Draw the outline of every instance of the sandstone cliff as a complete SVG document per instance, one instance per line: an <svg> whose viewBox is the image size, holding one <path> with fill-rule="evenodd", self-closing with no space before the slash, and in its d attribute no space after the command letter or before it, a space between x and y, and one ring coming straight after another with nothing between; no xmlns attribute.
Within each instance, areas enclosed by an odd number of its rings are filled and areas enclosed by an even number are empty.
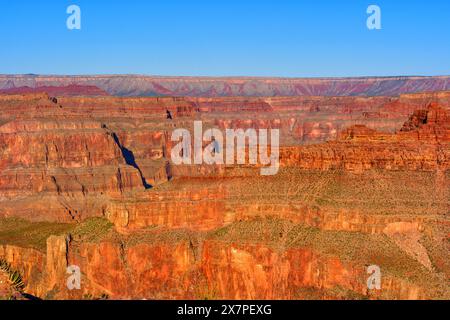
<svg viewBox="0 0 450 320"><path fill-rule="evenodd" d="M0 95L0 242L0 256L18 270L26 281L26 293L48 299L110 298L185 299L223 298L232 299L352 299L407 299L446 298L450 295L447 281L450 273L448 240L450 203L450 145L449 93L439 93L370 98L359 97L183 98L53 97L44 93ZM207 128L277 128L281 131L280 170L276 176L259 176L259 168L247 165L207 166L174 166L170 159L172 129L192 127L192 121L201 119ZM366 290L366 268L374 263L383 269L383 291ZM80 266L82 274L82 290L69 291L66 286L66 268L70 265Z"/></svg>

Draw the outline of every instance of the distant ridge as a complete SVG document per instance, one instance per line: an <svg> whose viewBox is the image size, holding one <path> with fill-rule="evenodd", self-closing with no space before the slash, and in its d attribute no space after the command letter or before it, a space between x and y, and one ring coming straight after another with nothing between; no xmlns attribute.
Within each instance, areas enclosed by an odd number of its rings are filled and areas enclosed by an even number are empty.
<svg viewBox="0 0 450 320"><path fill-rule="evenodd" d="M0 89L0 94L18 94L41 93L46 93L52 96L107 96L108 94L104 91L95 86L87 85L81 85L71 84L67 86L45 86L31 87L27 86L15 87L15 86L8 88L4 89Z"/></svg>
<svg viewBox="0 0 450 320"><path fill-rule="evenodd" d="M111 95L122 96L186 96L209 97L242 96L393 96L408 93L444 91L450 90L450 76L435 76L431 77L423 76L372 77L330 78L281 78L259 77L209 77L125 75L82 75L76 76L42 75L28 74L30 75L0 75L0 90L6 90L19 87L28 87L32 88L43 87L92 86L104 91Z"/></svg>

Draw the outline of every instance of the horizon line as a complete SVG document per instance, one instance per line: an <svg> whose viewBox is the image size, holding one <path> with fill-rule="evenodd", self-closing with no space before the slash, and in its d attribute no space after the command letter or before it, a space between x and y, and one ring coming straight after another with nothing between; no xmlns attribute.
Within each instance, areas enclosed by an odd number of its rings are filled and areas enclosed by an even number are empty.
<svg viewBox="0 0 450 320"><path fill-rule="evenodd" d="M247 76L240 75L232 76L212 76L200 75L196 76L190 75L157 75L147 74L131 73L117 74L113 73L109 74L108 73L78 74L47 74L25 73L18 73L6 74L0 73L0 77L66 77L70 78L83 77L136 77L159 78L174 78L172 79L181 78L190 79L194 78L207 79L257 79L261 80L266 79L295 80L339 80L362 79L371 79L410 78L450 78L450 74L448 75L443 74L439 75L385 75L381 76L371 75L363 76L365 75L357 76Z"/></svg>

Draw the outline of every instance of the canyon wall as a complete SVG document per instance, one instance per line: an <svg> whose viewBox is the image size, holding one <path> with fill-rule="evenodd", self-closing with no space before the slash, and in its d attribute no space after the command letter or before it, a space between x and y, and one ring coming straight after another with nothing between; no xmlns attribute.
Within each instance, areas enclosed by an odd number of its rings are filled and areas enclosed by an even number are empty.
<svg viewBox="0 0 450 320"><path fill-rule="evenodd" d="M395 96L403 93L430 92L450 90L450 77L446 76L436 77L383 77L337 78L268 78L246 77L237 78L229 77L220 78L202 77L173 77L130 75L93 76L56 76L34 75L0 75L0 89L9 89L19 87L66 86L72 85L95 86L107 92L111 95L128 96L182 96L205 97L242 96L258 96L263 97L280 96Z"/></svg>
<svg viewBox="0 0 450 320"><path fill-rule="evenodd" d="M426 285L423 281L419 284L387 272L383 279L383 290L370 292L366 285L367 275L365 266L306 247L294 247L282 249L272 245L257 243L234 243L213 239L208 239L194 245L191 240L184 240L134 244L128 246L110 241L97 243L66 244L64 237L53 237L48 239L46 253L41 253L34 250L10 246L0 247L0 256L5 258L25 276L27 293L38 297L50 299L76 299L106 296L113 299L266 299L302 299L306 298L337 299L348 298L350 293L355 299L423 299L436 297L442 288ZM65 269L70 265L77 265L82 272L81 290L68 290L66 284L69 275ZM429 283L434 285L436 279L431 278ZM409 263L415 263L404 257Z"/></svg>
<svg viewBox="0 0 450 320"><path fill-rule="evenodd" d="M0 95L0 243L0 256L21 272L26 282L26 292L40 298L55 299L97 298L104 295L116 299L309 299L406 299L445 298L449 296L448 278L450 273L448 240L450 203L450 92L409 94L396 97L237 97L223 98L187 97L121 98L117 97L55 96L38 93ZM171 133L176 127L192 130L193 120L201 120L205 128L275 128L280 130L280 169L277 175L264 177L259 174L260 166L240 165L174 165L170 158L172 148ZM383 269L383 290L368 291L366 268L374 263ZM82 273L82 290L69 291L66 286L66 267L78 265Z"/></svg>

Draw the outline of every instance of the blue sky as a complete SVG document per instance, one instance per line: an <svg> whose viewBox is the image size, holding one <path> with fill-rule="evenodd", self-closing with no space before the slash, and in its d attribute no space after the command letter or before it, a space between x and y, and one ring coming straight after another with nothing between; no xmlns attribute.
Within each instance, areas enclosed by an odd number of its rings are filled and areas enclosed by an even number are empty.
<svg viewBox="0 0 450 320"><path fill-rule="evenodd" d="M450 0L370 0L308 0L145 0L57 0L26 1L22 0L0 0L0 73L73 74L128 74L218 76L271 76L294 77L420 75L450 75ZM366 9L371 4L379 5L382 11L382 30L371 31L366 28ZM80 5L82 15L82 29L70 31L66 26L66 8L72 4Z"/></svg>

